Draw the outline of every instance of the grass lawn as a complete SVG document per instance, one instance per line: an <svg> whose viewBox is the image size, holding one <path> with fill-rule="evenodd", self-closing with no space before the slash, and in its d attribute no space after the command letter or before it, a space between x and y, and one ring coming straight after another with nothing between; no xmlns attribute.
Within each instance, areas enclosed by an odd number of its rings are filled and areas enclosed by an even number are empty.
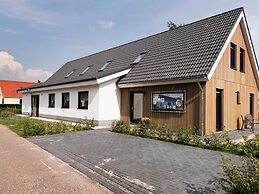
<svg viewBox="0 0 259 194"><path fill-rule="evenodd" d="M94 125L92 120L83 120L83 121L79 123L74 125L63 122L53 122L38 120L39 119L25 118L17 117L11 114L9 115L5 114L4 116L0 114L0 124L8 126L11 130L18 134L19 136L26 137L41 135L63 133L71 131L90 130Z"/></svg>

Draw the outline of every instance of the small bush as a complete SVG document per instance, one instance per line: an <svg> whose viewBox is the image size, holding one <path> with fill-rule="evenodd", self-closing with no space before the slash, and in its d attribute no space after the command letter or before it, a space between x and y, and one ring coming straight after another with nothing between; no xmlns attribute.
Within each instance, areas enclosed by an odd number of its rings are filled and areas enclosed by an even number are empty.
<svg viewBox="0 0 259 194"><path fill-rule="evenodd" d="M86 122L85 120L84 122L74 125L63 122L49 122L35 119L27 118L6 117L4 120L4 118L0 118L0 123L9 126L11 130L12 130L22 137L26 137L42 135L51 134L63 133L67 132L72 131L86 130L91 129L90 126L93 126L92 121L92 120Z"/></svg>
<svg viewBox="0 0 259 194"><path fill-rule="evenodd" d="M113 132L122 133L129 134L130 132L130 125L127 123L123 121L118 120L114 120L112 123L112 130Z"/></svg>
<svg viewBox="0 0 259 194"><path fill-rule="evenodd" d="M222 166L224 174L224 178L215 178L213 182L219 188L220 188L227 193L232 194L254 194L259 193L259 162L254 158L250 156L251 157L243 157L243 161L241 166L238 166L234 164L230 163L230 159L225 159L222 155Z"/></svg>
<svg viewBox="0 0 259 194"><path fill-rule="evenodd" d="M215 150L225 148L223 147L227 148L232 144L229 137L227 133L222 133L218 134L213 134L210 136L205 137L204 140L204 146L210 149Z"/></svg>
<svg viewBox="0 0 259 194"><path fill-rule="evenodd" d="M75 125L73 125L73 129L77 131L85 130L89 130L95 127L94 119L88 120L90 119L85 118L87 119L82 119L80 122Z"/></svg>
<svg viewBox="0 0 259 194"><path fill-rule="evenodd" d="M202 144L202 140L200 136L196 134L195 133L192 137L191 141L189 142L193 145L198 146Z"/></svg>
<svg viewBox="0 0 259 194"><path fill-rule="evenodd" d="M177 131L176 136L176 141L183 144L189 144L192 139L192 134L191 130L181 129Z"/></svg>
<svg viewBox="0 0 259 194"><path fill-rule="evenodd" d="M258 157L259 159L259 135L258 135L253 139L247 140L243 143L245 144L240 144L239 149L238 148L239 153L243 155L243 154L246 155L252 154L254 157Z"/></svg>
<svg viewBox="0 0 259 194"><path fill-rule="evenodd" d="M117 120L113 122L112 127L112 131L115 132L133 135L166 141L174 142L208 149L215 150L227 151L233 153L243 155L247 155L251 154L255 157L259 157L259 135L254 139L250 140L246 140L244 144L239 144L232 142L227 133L214 134L210 136L204 138L196 134L192 134L196 132L191 129L181 129L176 132L174 132L169 128L167 126L161 125L150 124L150 120L147 118L147 122L143 120L137 125L131 126L127 123Z"/></svg>

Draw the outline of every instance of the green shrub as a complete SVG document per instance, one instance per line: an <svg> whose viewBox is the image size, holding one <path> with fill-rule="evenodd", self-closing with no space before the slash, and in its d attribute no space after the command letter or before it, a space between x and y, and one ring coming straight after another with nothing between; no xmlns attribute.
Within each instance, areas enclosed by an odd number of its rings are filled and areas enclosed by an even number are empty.
<svg viewBox="0 0 259 194"><path fill-rule="evenodd" d="M147 131L149 128L149 124L148 124L144 122L140 122L139 124L138 122L138 134L136 134L142 137L146 137L147 135Z"/></svg>
<svg viewBox="0 0 259 194"><path fill-rule="evenodd" d="M87 119L83 119L77 124L79 125L76 125L77 130L89 130L95 127L94 119L88 120L90 119L85 118Z"/></svg>
<svg viewBox="0 0 259 194"><path fill-rule="evenodd" d="M176 134L176 141L180 143L187 144L189 144L192 139L192 133L190 129L189 130L183 129L181 129L177 131Z"/></svg>
<svg viewBox="0 0 259 194"><path fill-rule="evenodd" d="M259 135L258 135L253 139L247 140L243 143L245 144L240 144L239 149L238 147L238 152L243 155L247 155L251 154L255 157L259 157Z"/></svg>
<svg viewBox="0 0 259 194"><path fill-rule="evenodd" d="M190 143L193 145L198 146L202 144L202 139L199 135L195 134L194 134L191 139Z"/></svg>
<svg viewBox="0 0 259 194"><path fill-rule="evenodd" d="M29 118L11 117L1 118L0 116L0 123L9 126L11 130L12 130L22 137L27 137L41 135L51 134L64 133L70 131L88 130L89 129L93 126L92 122L94 121L92 120L88 121L84 121L75 125L69 124L65 122L50 122L34 119Z"/></svg>
<svg viewBox="0 0 259 194"><path fill-rule="evenodd" d="M243 161L241 166L238 166L232 163L230 163L230 160L223 157L222 158L222 166L224 174L224 178L215 178L213 181L215 185L219 188L220 188L227 193L232 194L254 194L259 193L259 162L254 158L250 156L251 157L243 157Z"/></svg>
<svg viewBox="0 0 259 194"><path fill-rule="evenodd" d="M210 136L205 137L203 141L205 144L203 145L207 148L214 150L225 148L227 148L232 147L231 148L233 147L229 137L227 133L222 133L218 134L213 134Z"/></svg>
<svg viewBox="0 0 259 194"><path fill-rule="evenodd" d="M114 120L112 123L112 131L114 132L121 133L130 134L130 125L127 123L123 121L119 120Z"/></svg>
<svg viewBox="0 0 259 194"><path fill-rule="evenodd" d="M7 118L11 117L13 114L12 112L5 110L0 110L0 118L4 119Z"/></svg>
<svg viewBox="0 0 259 194"><path fill-rule="evenodd" d="M227 132L224 133L214 134L210 136L207 136L204 138L196 134L194 130L190 129L181 129L176 132L174 132L169 128L167 126L161 125L150 124L150 119L147 119L147 121L142 121L137 125L131 126L127 123L119 120L113 121L112 126L112 131L115 132L139 136L144 137L148 137L154 139L179 143L208 149L215 150L227 151L233 153L243 155L247 155L251 154L255 157L259 157L259 135L254 139L246 140L244 144L239 144L232 142L229 137Z"/></svg>

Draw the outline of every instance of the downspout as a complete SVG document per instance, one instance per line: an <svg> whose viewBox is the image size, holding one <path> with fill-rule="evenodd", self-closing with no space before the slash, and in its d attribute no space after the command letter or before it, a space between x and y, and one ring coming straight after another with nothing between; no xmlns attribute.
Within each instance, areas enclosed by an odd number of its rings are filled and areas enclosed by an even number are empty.
<svg viewBox="0 0 259 194"><path fill-rule="evenodd" d="M204 136L204 126L205 118L204 99L205 99L204 96L204 91L200 83L201 82L197 82L198 85L201 92L201 135Z"/></svg>

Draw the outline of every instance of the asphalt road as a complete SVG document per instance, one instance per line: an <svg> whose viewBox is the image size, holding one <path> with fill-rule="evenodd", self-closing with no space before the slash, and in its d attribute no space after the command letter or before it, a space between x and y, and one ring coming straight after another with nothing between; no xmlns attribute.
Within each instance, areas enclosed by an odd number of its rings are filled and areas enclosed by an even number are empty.
<svg viewBox="0 0 259 194"><path fill-rule="evenodd" d="M115 193L189 193L195 194L204 193L220 193L211 182L212 178L216 176L221 176L222 171L220 166L221 156L222 152L208 150L154 140L113 133L106 130L94 130L92 131L83 131L49 136L29 138L29 140L43 148L66 162L70 165L97 181ZM229 158L235 160L239 160L239 156L223 153Z"/></svg>
<svg viewBox="0 0 259 194"><path fill-rule="evenodd" d="M49 194L53 193L57 194L62 193L74 193L78 194L82 193L86 194L90 193L107 194L111 193L110 191L71 167L59 159L32 143L23 138L19 137L4 126L0 125L0 193L6 194L7 193L13 194L32 193L44 193Z"/></svg>

